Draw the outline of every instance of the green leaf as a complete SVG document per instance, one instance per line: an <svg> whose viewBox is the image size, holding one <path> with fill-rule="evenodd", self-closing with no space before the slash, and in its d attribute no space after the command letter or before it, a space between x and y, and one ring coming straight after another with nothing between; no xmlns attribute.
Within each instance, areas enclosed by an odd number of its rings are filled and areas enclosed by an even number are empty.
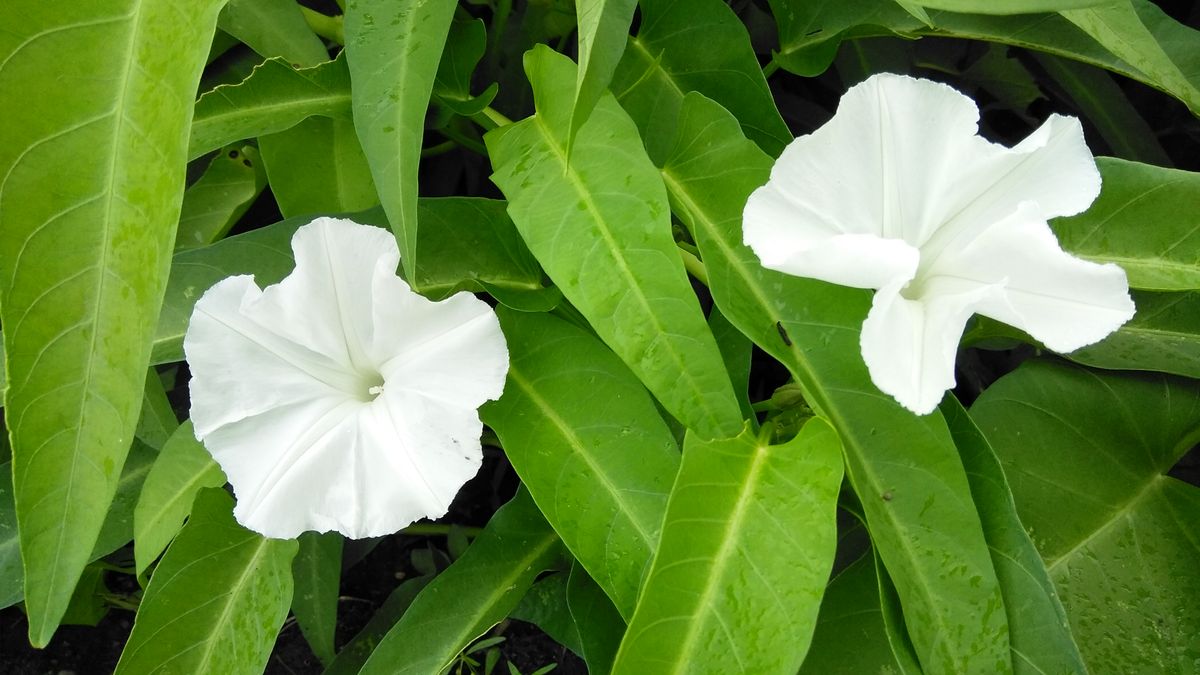
<svg viewBox="0 0 1200 675"><path fill-rule="evenodd" d="M883 36L920 37L950 37L991 41L1067 57L1105 68L1154 86L1153 79L1111 53L1086 33L1058 14L1025 14L998 16L937 11L928 13L934 26L927 26L894 3L872 0L841 0L835 3L816 3L805 0L768 0L778 21L780 46L774 60L790 72L812 77L823 72L833 60L842 41L855 38Z"/></svg>
<svg viewBox="0 0 1200 675"><path fill-rule="evenodd" d="M1081 651L1093 672L1187 673L1200 657L1200 607L1193 600L1200 592L1200 548L1194 524L1200 521L1200 489L1164 474L1200 439L1200 384L1163 375L1102 373L1058 362L1033 360L985 390L970 412L1001 459L1022 521L1030 531L1060 593Z"/></svg>
<svg viewBox="0 0 1200 675"><path fill-rule="evenodd" d="M1000 591L959 456L941 414L915 417L873 386L859 351L860 326L869 306L868 293L765 270L741 240L742 206L750 192L767 181L772 160L742 136L736 120L714 102L692 93L682 106L679 143L662 171L677 214L692 229L703 255L716 304L735 326L788 368L804 392L807 402L838 431L843 443L848 478L861 499L873 539L898 588L913 639L926 669L959 672L976 670L1005 672L1008 661L1007 630Z"/></svg>
<svg viewBox="0 0 1200 675"><path fill-rule="evenodd" d="M90 565L85 568L61 622L65 625L78 625L94 627L108 614L108 605L99 594L108 590L104 582L105 570L98 565Z"/></svg>
<svg viewBox="0 0 1200 675"><path fill-rule="evenodd" d="M726 369L730 375L743 417L757 427L758 422L749 397L749 389L753 352L753 343L724 316L716 306L710 310L708 324L721 352Z"/></svg>
<svg viewBox="0 0 1200 675"><path fill-rule="evenodd" d="M141 410L135 432L135 437L155 450L160 450L180 424L167 397L162 380L156 369L152 367L147 369Z"/></svg>
<svg viewBox="0 0 1200 675"><path fill-rule="evenodd" d="M293 614L308 644L323 664L329 665L335 658L334 640L336 628L341 572L343 537L335 532L320 533L314 532L304 532L298 539L299 548L292 565L292 571L295 587L291 605Z"/></svg>
<svg viewBox="0 0 1200 675"><path fill-rule="evenodd" d="M428 226L422 228L418 239L427 260L417 272L418 285L431 298L442 298L460 290L477 291L507 291L515 297L533 296L543 292L543 275L540 265L526 246L508 215L505 201L478 198L447 197L420 199L418 211L420 220ZM507 297L497 296L503 303Z"/></svg>
<svg viewBox="0 0 1200 675"><path fill-rule="evenodd" d="M570 302L582 312L603 340L628 364L670 413L690 428L707 437L734 436L741 427L741 415L714 339L708 329L673 242L666 196L661 180L646 155L634 124L610 96L603 97L578 135L569 167L566 160L566 140L574 66L569 60L541 45L525 55L525 68L534 89L537 113L533 118L489 132L485 138L495 171L492 178L509 199L509 212L529 247Z"/></svg>
<svg viewBox="0 0 1200 675"><path fill-rule="evenodd" d="M1127 62L1146 76L1148 83L1174 96L1184 102L1194 114L1200 114L1200 32L1176 22L1149 0L1118 0L1099 7L1062 11L1061 15L1083 30L1117 57Z"/></svg>
<svg viewBox="0 0 1200 675"><path fill-rule="evenodd" d="M402 265L410 277L419 279L418 238L418 170L425 117L439 63L457 2L453 0L353 0L347 4L345 17L346 51L353 85L352 94L355 127L364 150L388 220L399 241Z"/></svg>
<svg viewBox="0 0 1200 675"><path fill-rule="evenodd" d="M1137 312L1131 320L1104 340L1066 355L1071 360L1088 365L1115 370L1148 370L1200 378L1200 292L1162 293L1136 292L1133 295Z"/></svg>
<svg viewBox="0 0 1200 675"><path fill-rule="evenodd" d="M251 674L263 672L292 597L291 563L298 546L294 540L267 539L238 525L232 517L233 499L221 489L206 489L199 494L191 517L159 564L141 601L132 632L116 669L116 675L158 672Z"/></svg>
<svg viewBox="0 0 1200 675"><path fill-rule="evenodd" d="M1068 99L1073 102L1084 120L1091 123L1115 155L1120 158L1169 167L1172 163L1149 124L1132 104L1125 93L1109 74L1093 66L1056 56L1034 53L1034 57L1053 81L1063 89Z"/></svg>
<svg viewBox="0 0 1200 675"><path fill-rule="evenodd" d="M661 541L612 672L617 673L796 673L807 651L832 565L836 542L836 504L843 476L838 437L825 421L813 417L795 438L780 445L770 445L748 428L739 437L706 442L689 433L684 449L683 461L667 507Z"/></svg>
<svg viewBox="0 0 1200 675"><path fill-rule="evenodd" d="M379 673L398 675L440 673L469 644L506 616L517 604L539 574L554 565L563 554L560 541L525 491L521 490L510 502L500 509L466 552L422 591L409 609L375 649L360 672L364 675Z"/></svg>
<svg viewBox="0 0 1200 675"><path fill-rule="evenodd" d="M504 396L482 407L481 419L499 435L507 456L546 517L579 562L612 599L624 617L632 616L640 584L657 543L670 487L680 462L674 439L642 385L616 356L593 336L556 317L501 309L498 313L509 346L510 366Z"/></svg>
<svg viewBox="0 0 1200 675"><path fill-rule="evenodd" d="M179 531L185 518L190 514L196 494L204 487L221 487L227 481L222 471L194 435L191 420L183 423L165 444L145 479L133 512L134 548L137 575L141 575L162 552Z"/></svg>
<svg viewBox="0 0 1200 675"><path fill-rule="evenodd" d="M719 102L737 117L745 133L770 155L777 156L793 136L780 116L754 53L747 30L732 9L723 0L644 0L641 4L642 19L637 37L630 39L613 79L612 89L621 104L638 125L650 157L659 164L673 142L679 107L686 92L696 91Z"/></svg>
<svg viewBox="0 0 1200 675"><path fill-rule="evenodd" d="M335 659L325 670L323 675L354 675L358 673L376 646L385 635L399 620L420 592L433 578L428 576L423 576L405 580L391 593L364 628L349 641L338 653Z"/></svg>
<svg viewBox="0 0 1200 675"><path fill-rule="evenodd" d="M576 84L568 123L565 147L565 156L570 157L575 138L579 130L588 119L612 79L623 51L635 10L638 5L637 0L576 0L576 7L578 30L578 57L579 65L576 75Z"/></svg>
<svg viewBox="0 0 1200 675"><path fill-rule="evenodd" d="M272 192L282 214L287 217L325 213L339 213L361 211L378 205L379 201L363 151L350 121L323 117L311 117L288 129L259 137L259 144Z"/></svg>
<svg viewBox="0 0 1200 675"><path fill-rule="evenodd" d="M20 601L24 597L23 582L24 577L21 560L15 507L12 488L12 475L11 462L0 463L0 608L6 608Z"/></svg>
<svg viewBox="0 0 1200 675"><path fill-rule="evenodd" d="M233 142L284 130L311 116L351 119L350 79L345 57L340 53L337 59L309 69L295 69L283 58L269 59L256 66L245 80L237 84L219 86L203 94L196 103L188 151L189 161Z"/></svg>
<svg viewBox="0 0 1200 675"><path fill-rule="evenodd" d="M582 654L580 643L580 634L568 607L567 596L568 572L558 572L543 577L531 586L515 609L510 613L509 618L527 622L536 626L556 642L578 655Z"/></svg>
<svg viewBox="0 0 1200 675"><path fill-rule="evenodd" d="M464 20L456 18L452 23L444 52L436 74L433 95L439 103L459 115L468 116L478 113L491 103L498 92L498 83L493 83L477 97L471 94L472 73L486 50L487 40L486 27L481 19Z"/></svg>
<svg viewBox="0 0 1200 675"><path fill-rule="evenodd" d="M113 500L107 512L90 557L89 562L96 560L120 548L130 542L134 535L134 513L143 485L158 456L157 450L135 439L126 458Z"/></svg>
<svg viewBox="0 0 1200 675"><path fill-rule="evenodd" d="M1101 194L1085 213L1072 217L1057 219L1051 224L1064 249L1088 260L1117 263L1126 271L1131 287L1152 290L1200 290L1200 173L1169 169L1112 158L1100 158L1097 162L1103 179Z"/></svg>
<svg viewBox="0 0 1200 675"><path fill-rule="evenodd" d="M264 58L282 57L298 68L314 66L328 60L328 54L322 42L309 27L297 3L293 0L229 0L218 19L218 26L224 31L250 47Z"/></svg>
<svg viewBox="0 0 1200 675"><path fill-rule="evenodd" d="M1096 6L1112 2L1112 0L1005 0L998 2L991 0L911 0L917 4L928 8L962 13L1006 15L1011 14L1024 14L1045 13Z"/></svg>
<svg viewBox="0 0 1200 675"><path fill-rule="evenodd" d="M1018 674L1083 673L1087 671L1071 632L1066 615L1044 564L1020 520L1003 470L993 450L960 403L949 393L940 405L961 454L1003 593L1005 608L1009 621L1013 671Z"/></svg>
<svg viewBox="0 0 1200 675"><path fill-rule="evenodd" d="M254 146L237 144L223 148L214 156L201 178L188 187L184 195L176 238L176 250L205 246L222 238L251 206L266 185L267 177L258 150Z"/></svg>
<svg viewBox="0 0 1200 675"><path fill-rule="evenodd" d="M868 552L839 573L830 583L825 592L811 646L800 671L800 675L821 675L838 672L895 675L903 672L892 653L882 616L880 593L873 554Z"/></svg>
<svg viewBox="0 0 1200 675"><path fill-rule="evenodd" d="M157 455L153 449L135 440L126 460L116 492L88 561L93 562L126 545L133 536L134 505ZM11 463L5 463L0 465L3 477L0 481L0 609L24 599L24 572L21 563L16 515L13 500Z"/></svg>
<svg viewBox="0 0 1200 675"><path fill-rule="evenodd" d="M585 659L590 675L609 675L622 638L626 629L625 622L611 601L601 588L577 562L572 565L567 583L567 604L580 636L581 656Z"/></svg>
<svg viewBox="0 0 1200 675"><path fill-rule="evenodd" d="M89 0L64 4L5 2L0 10L0 106L5 116L0 138L0 316L7 354L6 418L12 438L17 511L21 534L31 643L40 648L49 642L85 565L114 492L137 419L155 321L167 274L184 181L185 145L193 97L212 35L220 0L173 2L169 0Z"/></svg>

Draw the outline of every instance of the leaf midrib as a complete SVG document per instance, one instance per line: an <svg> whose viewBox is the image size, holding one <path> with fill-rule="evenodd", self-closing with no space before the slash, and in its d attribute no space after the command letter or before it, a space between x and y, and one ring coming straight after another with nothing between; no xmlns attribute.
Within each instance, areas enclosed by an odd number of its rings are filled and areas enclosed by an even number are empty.
<svg viewBox="0 0 1200 675"><path fill-rule="evenodd" d="M865 474L864 478L875 494L883 494L882 483L863 458L853 427L846 424L822 387L816 385L819 381L797 343L786 347L792 355L792 361L801 372L795 374L804 388L804 395L829 421L843 440L842 447L845 454L856 456ZM730 268L743 278L746 288L750 289L763 314L770 318L777 318L760 287L720 235L715 223L710 220L668 169L664 167L661 171L665 182L698 224L704 227L710 240L720 249ZM915 564L917 557L906 533L909 529L896 519L890 509L882 509L882 513L893 531L897 533L896 541L908 559L914 561L909 579L914 581L928 602L938 597L929 590L934 586L920 565ZM943 612L933 612L937 639L935 645L941 642L941 636L951 634ZM846 468L847 474L854 474L855 462L847 461Z"/></svg>
<svg viewBox="0 0 1200 675"><path fill-rule="evenodd" d="M559 146L552 132L540 114L531 118L544 143L553 153L577 195L581 198L616 266L617 271L625 280L625 286L634 296L656 333L669 337L675 334L665 329L658 315L654 310L616 241L607 219L601 212L575 168L569 163L564 149ZM692 392L692 401L705 412L712 429L696 429L705 433L722 428L721 417L712 408L710 397L696 381L691 368L686 367L673 340L664 338L665 352L670 355L680 380L687 382L687 389ZM635 369L644 373L645 367L639 358ZM599 104L592 116L603 114ZM731 395L734 409L738 409L736 402Z"/></svg>

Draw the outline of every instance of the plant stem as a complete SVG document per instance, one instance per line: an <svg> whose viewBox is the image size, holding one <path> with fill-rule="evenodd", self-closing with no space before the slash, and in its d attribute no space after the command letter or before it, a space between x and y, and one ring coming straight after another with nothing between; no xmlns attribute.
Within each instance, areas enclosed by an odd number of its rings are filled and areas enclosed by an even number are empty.
<svg viewBox="0 0 1200 675"><path fill-rule="evenodd" d="M777 71L780 67L779 62L773 58L762 70L764 79L768 78Z"/></svg>
<svg viewBox="0 0 1200 675"><path fill-rule="evenodd" d="M678 246L678 250L681 258L688 273L707 287L709 284L706 268L703 262L694 254L682 246Z"/></svg>
<svg viewBox="0 0 1200 675"><path fill-rule="evenodd" d="M420 154L421 158L426 158L444 154L453 150L459 146L458 142L454 140L448 140L433 146L422 149Z"/></svg>
<svg viewBox="0 0 1200 675"><path fill-rule="evenodd" d="M300 8L308 25L318 36L340 45L345 45L343 15L329 16L308 8L301 5Z"/></svg>

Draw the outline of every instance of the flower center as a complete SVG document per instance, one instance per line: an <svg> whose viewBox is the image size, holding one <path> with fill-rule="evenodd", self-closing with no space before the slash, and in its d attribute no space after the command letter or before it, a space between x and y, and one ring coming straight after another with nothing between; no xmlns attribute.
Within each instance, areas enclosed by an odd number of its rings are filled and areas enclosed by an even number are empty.
<svg viewBox="0 0 1200 675"><path fill-rule="evenodd" d="M377 372L369 372L363 374L362 380L359 389L359 394L358 398L364 402L370 402L376 399L384 391L384 380L381 374Z"/></svg>

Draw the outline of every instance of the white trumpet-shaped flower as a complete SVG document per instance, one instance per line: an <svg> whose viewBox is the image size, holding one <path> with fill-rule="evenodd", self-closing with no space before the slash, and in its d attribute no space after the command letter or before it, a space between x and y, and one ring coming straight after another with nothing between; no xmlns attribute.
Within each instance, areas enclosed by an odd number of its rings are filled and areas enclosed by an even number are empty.
<svg viewBox="0 0 1200 675"><path fill-rule="evenodd" d="M196 433L228 476L237 497L235 516L246 527L271 537L290 538L308 530L335 530L355 539L392 533L421 518L443 516L460 487L477 472L481 462L479 405L500 396L508 366L507 347L492 308L466 292L435 303L413 292L396 273L400 255L391 232L341 219L321 218L300 228L291 240L297 267L284 281L261 290L250 276L231 276L211 287L197 303L183 344L191 370L191 415Z"/></svg>
<svg viewBox="0 0 1200 675"><path fill-rule="evenodd" d="M774 166L769 181L750 196L744 210L744 240L768 269L853 287L878 289L861 333L861 351L874 385L917 414L932 412L947 389L953 388L956 350L967 320L976 312L1020 328L1055 351L1068 352L1100 340L1133 316L1134 308L1122 268L1083 261L1062 251L1046 220L1085 211L1099 193L1100 177L1077 120L1053 114L1038 130L1012 148L990 143L977 134L979 111L971 99L940 83L881 73L848 90L833 118L820 129L791 143Z"/></svg>

